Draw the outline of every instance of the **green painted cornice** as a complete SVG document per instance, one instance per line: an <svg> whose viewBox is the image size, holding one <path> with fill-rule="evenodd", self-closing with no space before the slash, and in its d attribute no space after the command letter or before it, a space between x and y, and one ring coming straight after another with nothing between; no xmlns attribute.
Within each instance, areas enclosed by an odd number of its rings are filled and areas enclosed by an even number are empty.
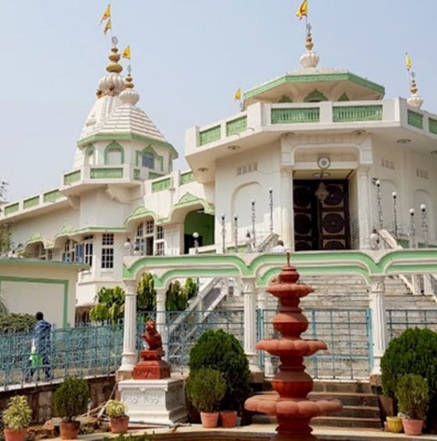
<svg viewBox="0 0 437 441"><path fill-rule="evenodd" d="M137 280L144 268L153 269L157 288L165 287L173 278L198 277L252 277L256 279L257 286L265 287L271 278L279 273L286 262L286 255L276 254L245 254L240 255L228 254L212 254L152 257L130 257L123 267L123 278L127 280ZM323 274L335 276L349 274L362 276L369 284L374 277L403 274L437 273L437 249L418 249L416 250L397 250L389 252L376 260L366 253L358 251L318 252L301 252L292 254L290 258L291 264L295 266L301 274L314 275Z"/></svg>
<svg viewBox="0 0 437 441"><path fill-rule="evenodd" d="M90 266L86 264L80 263L69 263L60 261L48 260L33 259L21 258L12 258L8 259L2 258L0 260L0 265L7 265L28 266L32 266L54 268L63 268L75 270L89 270Z"/></svg>
<svg viewBox="0 0 437 441"><path fill-rule="evenodd" d="M244 93L244 99L247 100L262 93L263 93L283 84L290 83L298 84L301 83L322 82L341 81L350 81L358 85L383 95L385 94L385 88L378 84L348 72L342 73L326 73L303 75L285 75L272 81L255 88Z"/></svg>
<svg viewBox="0 0 437 441"><path fill-rule="evenodd" d="M125 134L114 134L107 133L103 134L97 134L84 138L77 141L77 145L80 147L93 143L97 141L121 141L126 140L133 141L137 141L145 143L170 149L172 158L175 159L179 157L178 153L174 147L170 143L144 136L131 133Z"/></svg>
<svg viewBox="0 0 437 441"><path fill-rule="evenodd" d="M143 206L138 206L131 215L129 215L125 221L125 225L127 225L131 222L135 220L143 219L147 217L152 217L156 223L160 219L158 214L151 210Z"/></svg>

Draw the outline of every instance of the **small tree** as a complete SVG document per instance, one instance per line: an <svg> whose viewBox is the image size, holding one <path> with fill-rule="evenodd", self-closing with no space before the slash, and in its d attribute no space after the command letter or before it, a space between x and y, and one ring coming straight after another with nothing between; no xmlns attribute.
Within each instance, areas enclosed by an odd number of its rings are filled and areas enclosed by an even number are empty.
<svg viewBox="0 0 437 441"><path fill-rule="evenodd" d="M121 287L117 286L113 288L101 288L97 295L97 299L98 303L90 310L90 317L92 321L99 321L103 322L108 321L115 325L124 315L125 292Z"/></svg>
<svg viewBox="0 0 437 441"><path fill-rule="evenodd" d="M11 247L11 229L9 224L0 224L0 256L9 252Z"/></svg>
<svg viewBox="0 0 437 441"><path fill-rule="evenodd" d="M154 288L154 279L152 273L146 272L142 274L142 275L137 288L137 306L139 311L156 311L156 291Z"/></svg>

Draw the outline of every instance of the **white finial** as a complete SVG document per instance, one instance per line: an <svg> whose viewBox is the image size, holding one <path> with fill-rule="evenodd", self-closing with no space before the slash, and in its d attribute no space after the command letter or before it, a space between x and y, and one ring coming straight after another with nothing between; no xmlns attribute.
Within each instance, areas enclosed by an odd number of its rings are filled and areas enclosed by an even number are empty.
<svg viewBox="0 0 437 441"><path fill-rule="evenodd" d="M118 38L115 36L114 35L111 39L112 44L115 46L118 44Z"/></svg>

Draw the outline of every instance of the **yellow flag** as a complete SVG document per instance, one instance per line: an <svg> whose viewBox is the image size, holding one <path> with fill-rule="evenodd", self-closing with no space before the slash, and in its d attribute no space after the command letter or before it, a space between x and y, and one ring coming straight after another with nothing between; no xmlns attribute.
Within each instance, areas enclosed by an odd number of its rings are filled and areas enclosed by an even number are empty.
<svg viewBox="0 0 437 441"><path fill-rule="evenodd" d="M105 26L104 33L106 36L107 31L113 28L112 27L111 19L109 19L106 24Z"/></svg>
<svg viewBox="0 0 437 441"><path fill-rule="evenodd" d="M131 51L130 46L127 46L123 51L122 53L122 57L130 60L131 58Z"/></svg>
<svg viewBox="0 0 437 441"><path fill-rule="evenodd" d="M111 5L109 4L106 9L102 16L100 23L100 24L111 17Z"/></svg>
<svg viewBox="0 0 437 441"><path fill-rule="evenodd" d="M300 6L297 10L296 15L301 21L302 17L307 17L308 15L308 2L307 0L303 0L302 4Z"/></svg>
<svg viewBox="0 0 437 441"><path fill-rule="evenodd" d="M408 53L406 53L405 56L405 61L407 69L408 70L410 70L412 66L411 58L410 57Z"/></svg>
<svg viewBox="0 0 437 441"><path fill-rule="evenodd" d="M241 88L237 88L239 89L235 92L234 96L234 100L239 100L237 101L241 100Z"/></svg>

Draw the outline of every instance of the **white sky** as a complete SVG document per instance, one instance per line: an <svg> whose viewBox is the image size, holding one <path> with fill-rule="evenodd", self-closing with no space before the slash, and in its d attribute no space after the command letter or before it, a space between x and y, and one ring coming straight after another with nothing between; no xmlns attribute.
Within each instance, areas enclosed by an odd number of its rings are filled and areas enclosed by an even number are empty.
<svg viewBox="0 0 437 441"><path fill-rule="evenodd" d="M240 85L244 91L297 68L300 55L304 52L305 26L294 16L300 0L112 0L113 30L119 41L119 50L131 44L133 75L136 89L141 95L140 105L181 155L175 168L187 168L183 158L185 129L195 125L201 126L238 112L238 104L233 101L233 93ZM110 46L110 36L104 37L99 22L108 2L101 0L0 0L0 49L3 67L0 71L0 179L9 183L7 196L10 202L60 186L62 173L71 169L76 143L83 124L94 101L97 82L104 75ZM345 69L385 86L387 98L409 96L409 87L404 55L405 51L410 52L420 94L426 99L422 109L437 113L436 59L433 48L437 38L437 0L309 0L309 12L316 52L320 55L320 67Z"/></svg>

